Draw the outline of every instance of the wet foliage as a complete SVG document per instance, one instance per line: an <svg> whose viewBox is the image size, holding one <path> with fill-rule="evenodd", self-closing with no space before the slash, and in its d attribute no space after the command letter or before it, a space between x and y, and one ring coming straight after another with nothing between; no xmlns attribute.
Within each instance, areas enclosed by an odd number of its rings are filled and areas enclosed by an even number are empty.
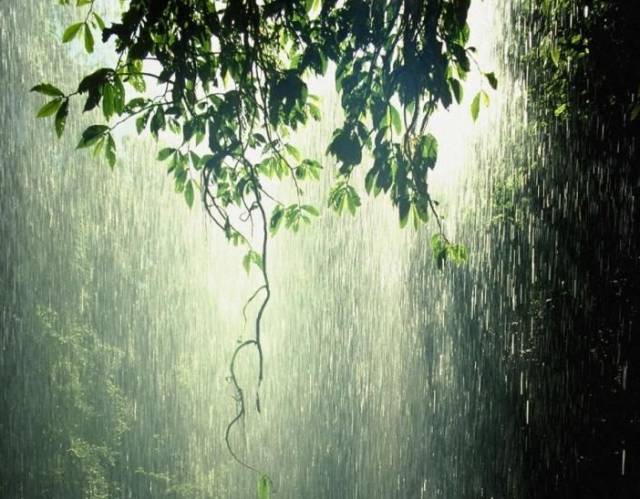
<svg viewBox="0 0 640 499"><path fill-rule="evenodd" d="M78 41L90 55L94 50L96 38L114 42L118 58L116 66L99 68L83 78L75 91L65 92L46 82L31 89L53 98L39 109L38 117L53 116L56 132L62 135L69 112L69 100L77 96L84 97L84 113L99 107L110 125L91 125L82 134L78 148L93 147L95 154L103 153L112 168L116 160L112 130L134 117L138 134L147 129L157 138L162 131L179 136L180 147L161 149L159 159L167 162L178 192L183 192L190 207L198 190L212 207L210 215L236 245L247 241L233 226L227 210L233 206L251 215L260 199L252 190L264 190L264 178L292 178L299 196L303 193L297 182L316 177L321 166L316 160L304 159L286 137L312 119L321 119L316 95L309 94L307 82L311 76L324 76L330 63L335 63L335 80L344 113L342 125L334 130L326 149L340 163L337 182L330 194L328 203L334 210L354 212L361 202L351 182L352 171L362 163L365 149L374 159L364 180L367 192L389 194L403 226L411 214L418 225L436 211L428 190L427 175L437 162L437 139L426 130L433 111L462 100L464 82L475 61L466 22L470 1L426 2L301 1L241 2L131 1L123 10L121 21L106 23L95 7L95 0L78 1L77 5L85 8L84 19L65 27L62 43ZM295 229L315 216L315 212L299 208L282 206L272 217L284 212L288 227ZM471 103L471 116L477 119L481 101L488 105L489 95L482 89ZM489 87L498 88L494 73L485 73ZM148 70L152 61L158 70Z"/></svg>
<svg viewBox="0 0 640 499"><path fill-rule="evenodd" d="M638 8L631 3L584 0L485 2L469 12L470 44L480 16L492 14L477 38L494 49L495 75L481 75L480 89L465 98L453 79L446 80L453 102L460 97L475 133L435 128L411 138L406 83L401 76L378 127L388 127L380 144L363 139L358 121L373 130L373 99L360 112L357 95L376 49L343 45L331 60L352 59L336 75L343 94L311 98L313 65L301 70L309 44L286 42L287 54L274 61L273 93L283 75L296 74L308 88L307 100L276 98L251 133L247 114L241 131L225 106L244 112L243 95L229 96L241 65L226 59L228 88L198 108L201 77L196 73L195 97L171 111L172 84L193 69L178 38L157 44L167 49L150 55L179 70L158 85L162 65L141 65L102 46L100 32L118 24L119 15L91 2L56 9L38 2L0 3L0 54L2 92L0 195L0 496L14 498L123 497L193 499L216 497L463 498L638 497L640 302L638 154ZM401 221L415 223L415 230L399 230L401 189L376 166L376 147L389 142L391 171L407 160L407 194L414 197L413 167L435 174L434 166L455 169L445 135L466 152L463 185L438 195L439 230L425 227L415 204ZM228 368L236 346L255 341L255 317L263 302L245 300L264 291L265 253L259 243L276 234L269 246L269 285L274 292L264 323L265 384L258 384L262 366L255 356L240 356L233 371L246 396L243 418L228 438L239 459L261 470L251 475L229 455L224 436L239 406ZM305 2L293 26L281 28L292 36L308 28L319 38L340 33L337 17L320 18L324 3ZM258 145L245 164L237 149L215 164L209 142L211 120L226 128L218 138ZM221 231L206 213L204 175L207 171ZM250 35L250 16L228 15L229 29ZM153 49L158 28L173 18L160 15L147 26ZM360 43L355 10L345 39ZM246 212L255 216L256 235L233 236L252 223ZM164 9L177 2L138 3L140 9ZM396 202L359 194L360 190L386 192ZM323 217L321 205L355 216ZM241 35L228 54L249 49ZM263 219L253 204L258 198L269 214ZM37 126L34 110L54 127ZM72 151L78 145L104 158ZM279 138L274 145L266 134L267 125ZM108 43L127 35L121 26ZM122 131L112 127L130 115ZM244 247L237 255L228 240Z"/></svg>

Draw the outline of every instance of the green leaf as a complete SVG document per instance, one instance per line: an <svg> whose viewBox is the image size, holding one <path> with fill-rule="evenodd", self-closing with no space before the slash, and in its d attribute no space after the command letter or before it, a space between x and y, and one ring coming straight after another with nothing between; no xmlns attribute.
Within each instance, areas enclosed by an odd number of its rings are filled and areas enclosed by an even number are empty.
<svg viewBox="0 0 640 499"><path fill-rule="evenodd" d="M116 146L113 138L111 134L108 133L106 146L105 151L105 156L107 160L110 167L114 168L116 161Z"/></svg>
<svg viewBox="0 0 640 499"><path fill-rule="evenodd" d="M442 235L443 234L438 233L434 234L433 234L430 240L431 247L433 252L437 252L445 248L446 246L446 241Z"/></svg>
<svg viewBox="0 0 640 499"><path fill-rule="evenodd" d="M108 80L109 76L113 74L114 70L110 68L100 68L94 72L84 77L81 81L78 86L78 92L83 93L101 88Z"/></svg>
<svg viewBox="0 0 640 499"><path fill-rule="evenodd" d="M137 97L132 99L125 105L125 111L129 113L133 111L137 110L142 107L147 103L147 100L141 97Z"/></svg>
<svg viewBox="0 0 640 499"><path fill-rule="evenodd" d="M285 147L288 153L297 161L301 161L301 155L297 148L290 144L285 144Z"/></svg>
<svg viewBox="0 0 640 499"><path fill-rule="evenodd" d="M367 173L365 177L365 189L368 195L369 194L370 194L375 182L378 172L377 168L373 167L367 172Z"/></svg>
<svg viewBox="0 0 640 499"><path fill-rule="evenodd" d="M168 148L164 148L159 151L157 156L157 160L162 161L166 160L167 158L176 152L176 148L166 147Z"/></svg>
<svg viewBox="0 0 640 499"><path fill-rule="evenodd" d="M275 236L283 220L284 215L284 211L282 207L278 205L273 210L271 215L269 227L272 237Z"/></svg>
<svg viewBox="0 0 640 499"><path fill-rule="evenodd" d="M328 148L328 152L332 154L340 161L349 166L359 164L362 159L362 154L361 145L356 135L347 133L345 130L339 130L335 135L331 143Z"/></svg>
<svg viewBox="0 0 640 499"><path fill-rule="evenodd" d="M390 104L389 106L389 110L391 118L391 122L395 132L398 134L400 134L402 130L402 126L401 119L400 115L398 111L394 106Z"/></svg>
<svg viewBox="0 0 640 499"><path fill-rule="evenodd" d="M182 129L183 133L183 140L185 143L189 141L193 136L196 130L196 121L194 120L190 120L185 122Z"/></svg>
<svg viewBox="0 0 640 499"><path fill-rule="evenodd" d="M488 107L490 103L490 99L488 93L483 90L482 90L479 92L482 104L486 107Z"/></svg>
<svg viewBox="0 0 640 499"><path fill-rule="evenodd" d="M157 141L159 131L164 129L166 125L165 116L163 109L159 106L151 119L150 128L152 134Z"/></svg>
<svg viewBox="0 0 640 499"><path fill-rule="evenodd" d="M559 117L564 114L567 109L567 104L565 103L563 103L554 110L554 115L557 117Z"/></svg>
<svg viewBox="0 0 640 499"><path fill-rule="evenodd" d="M313 11L319 2L319 0L305 0L305 9L307 13L309 13Z"/></svg>
<svg viewBox="0 0 640 499"><path fill-rule="evenodd" d="M631 111L630 118L631 121L633 121L637 120L638 116L640 116L640 103L636 104L635 104Z"/></svg>
<svg viewBox="0 0 640 499"><path fill-rule="evenodd" d="M455 263L456 265L460 265L466 262L468 258L468 251L466 247L462 245L458 244L448 244L446 248L447 255L451 261Z"/></svg>
<svg viewBox="0 0 640 499"><path fill-rule="evenodd" d="M248 252L243 258L242 264L247 274L250 272L251 258L250 253L252 252Z"/></svg>
<svg viewBox="0 0 640 499"><path fill-rule="evenodd" d="M68 114L69 100L65 99L56 114L54 122L55 126L56 133L59 138L61 137L64 131Z"/></svg>
<svg viewBox="0 0 640 499"><path fill-rule="evenodd" d="M428 201L422 200L415 202L413 206L414 206L415 214L423 223L427 223L429 219L429 208Z"/></svg>
<svg viewBox="0 0 640 499"><path fill-rule="evenodd" d="M421 157L425 165L429 168L433 169L436 163L438 155L438 144L436 138L431 134L427 134L420 137L420 151Z"/></svg>
<svg viewBox="0 0 640 499"><path fill-rule="evenodd" d="M50 116L56 113L61 105L62 99L58 98L51 101L42 106L37 113L37 118L42 118Z"/></svg>
<svg viewBox="0 0 640 499"><path fill-rule="evenodd" d="M193 151L189 151L189 157L191 161L192 165L194 169L199 170L203 167L205 160L196 153ZM213 156L210 155L205 155L206 160L207 159Z"/></svg>
<svg viewBox="0 0 640 499"><path fill-rule="evenodd" d="M497 79L494 73L490 72L491 73L485 73L484 75L492 88L495 90L497 89L498 83Z"/></svg>
<svg viewBox="0 0 640 499"><path fill-rule="evenodd" d="M98 139L108 131L110 127L103 125L92 125L86 129L83 133L80 141L77 147L79 149L88 147L96 143Z"/></svg>
<svg viewBox="0 0 640 499"><path fill-rule="evenodd" d="M441 270L447 257L447 248L448 244L446 240L442 234L436 232L431 238L431 246L434 258L438 266Z"/></svg>
<svg viewBox="0 0 640 499"><path fill-rule="evenodd" d="M99 15L95 12L92 13L92 14L98 25L100 29L104 31L106 26L105 27L105 23L101 16Z"/></svg>
<svg viewBox="0 0 640 499"><path fill-rule="evenodd" d="M558 46L554 45L550 50L550 56L552 61L557 68L560 64L560 50Z"/></svg>
<svg viewBox="0 0 640 499"><path fill-rule="evenodd" d="M112 85L106 82L102 89L102 106L103 114L108 121L114 113L114 98L113 93L114 93Z"/></svg>
<svg viewBox="0 0 640 499"><path fill-rule="evenodd" d="M37 92L46 95L56 97L64 97L64 93L56 87L50 84L45 83L34 86L31 89L32 92Z"/></svg>
<svg viewBox="0 0 640 499"><path fill-rule="evenodd" d="M93 53L94 49L94 39L89 26L85 24L84 33L84 46L87 53Z"/></svg>
<svg viewBox="0 0 640 499"><path fill-rule="evenodd" d="M452 90L457 103L459 104L462 102L463 98L463 89L461 84L460 81L452 77L449 81Z"/></svg>
<svg viewBox="0 0 640 499"><path fill-rule="evenodd" d="M411 208L411 204L407 198L401 198L398 203L400 228L404 228L406 226Z"/></svg>
<svg viewBox="0 0 640 499"><path fill-rule="evenodd" d="M253 250L249 250L245 255L242 263L244 268L247 273L249 273L251 268L251 264L255 264L258 268L262 269L262 256Z"/></svg>
<svg viewBox="0 0 640 499"><path fill-rule="evenodd" d="M194 191L193 184L191 180L190 180L185 184L184 194L186 202L190 209L193 205L194 199Z"/></svg>
<svg viewBox="0 0 640 499"><path fill-rule="evenodd" d="M146 84L143 76L141 75L130 75L127 81L137 92L143 93L146 89Z"/></svg>
<svg viewBox="0 0 640 499"><path fill-rule="evenodd" d="M146 127L151 113L151 110L148 111L144 113L136 119L136 130L139 135L143 132Z"/></svg>
<svg viewBox="0 0 640 499"><path fill-rule="evenodd" d="M315 207L311 205L303 205L302 204L301 209L305 211L311 215L318 217L320 214L319 210Z"/></svg>
<svg viewBox="0 0 640 499"><path fill-rule="evenodd" d="M320 108L316 105L310 102L307 105L309 112L309 113L315 121L320 121L321 119L321 113Z"/></svg>
<svg viewBox="0 0 640 499"><path fill-rule="evenodd" d="M348 195L347 200L347 206L350 212L354 217L357 209L361 204L360 198L359 198L358 194L354 191Z"/></svg>
<svg viewBox="0 0 640 499"><path fill-rule="evenodd" d="M475 121L477 120L480 108L480 93L478 93L474 98L471 104L471 115L473 120Z"/></svg>
<svg viewBox="0 0 640 499"><path fill-rule="evenodd" d="M102 151L103 147L105 143L105 136L103 135L95 142L95 146L93 150L92 155L94 158L98 156Z"/></svg>
<svg viewBox="0 0 640 499"><path fill-rule="evenodd" d="M271 495L271 482L270 478L266 475L262 475L258 480L257 489L257 495L258 499L270 499Z"/></svg>
<svg viewBox="0 0 640 499"><path fill-rule="evenodd" d="M75 38L79 33L81 29L84 26L84 22L80 22L71 25L63 32L62 42L65 43L69 42Z"/></svg>
<svg viewBox="0 0 640 499"><path fill-rule="evenodd" d="M82 112L87 112L93 109L99 105L101 97L101 94L98 88L93 88L88 91L88 95Z"/></svg>

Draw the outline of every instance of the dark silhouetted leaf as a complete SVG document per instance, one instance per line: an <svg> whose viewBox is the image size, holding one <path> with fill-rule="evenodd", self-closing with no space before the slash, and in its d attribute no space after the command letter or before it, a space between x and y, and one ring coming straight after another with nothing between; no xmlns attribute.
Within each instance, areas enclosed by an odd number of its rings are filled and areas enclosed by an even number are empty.
<svg viewBox="0 0 640 499"><path fill-rule="evenodd" d="M66 121L68 116L69 102L66 98L62 103L56 114L54 122L56 133L59 138L61 137L64 131L66 125Z"/></svg>

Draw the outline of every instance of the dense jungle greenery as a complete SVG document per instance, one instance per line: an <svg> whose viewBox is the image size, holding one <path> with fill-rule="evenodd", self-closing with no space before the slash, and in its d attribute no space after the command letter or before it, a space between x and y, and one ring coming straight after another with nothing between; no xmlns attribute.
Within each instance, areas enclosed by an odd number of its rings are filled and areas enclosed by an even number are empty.
<svg viewBox="0 0 640 499"><path fill-rule="evenodd" d="M556 277L539 280L527 314L539 332L531 346L539 359L531 359L532 386L539 388L535 396L550 410L524 439L532 451L526 462L540 498L556 494L566 497L633 497L640 492L637 485L638 463L624 458L640 449L638 425L639 377L632 370L640 355L640 337L638 331L640 284L640 225L637 215L640 204L640 177L638 162L640 68L635 62L640 56L640 43L636 35L640 9L635 3L625 2L555 0L533 5L519 17L524 27L534 33L531 50L520 50L517 59L529 70L530 110L535 115L536 132L547 142L540 154L531 154L535 166L525 179L523 193L542 223L552 231L556 247L540 260L550 262ZM574 390L564 395L543 390L543 379L559 378ZM534 457L538 455L548 456L545 466Z"/></svg>
<svg viewBox="0 0 640 499"><path fill-rule="evenodd" d="M177 146L160 149L159 155L189 206L200 198L231 242L247 247L246 266L262 273L268 300L266 232L257 247L240 229L254 217L274 234L283 226L297 231L316 215L318 208L304 202L303 183L320 175L321 164L301 155L288 140L292 132L318 116L318 104L305 88L308 75L325 73L333 61L345 116L327 149L339 163L337 178L327 203L337 211L355 212L360 203L354 171L366 163L365 191L389 194L402 223L439 218L425 180L437 157L437 138L428 133L428 119L435 109L460 99L464 77L474 63L464 21L469 2L383 2L363 16L363 2L270 2L229 2L223 13L209 9L210 2L130 2L121 23L105 24L91 1L79 0L78 21L67 28L62 38L92 53L102 36L116 42L119 60L115 67L97 69L71 91L45 83L34 88L50 98L38 115L53 118L56 133L63 134L74 100L83 98L82 110L100 110L107 123L94 125L84 131L78 147L91 147L112 166L118 164L112 130L127 118L161 139L175 134ZM640 278L638 214L640 199L637 142L640 125L639 9L630 2L595 0L546 0L517 6L515 29L533 34L530 43L508 49L512 74L526 74L532 118L525 134L539 136L543 148L514 152L523 169L493 185L493 232L499 252L515 262L533 246L523 218L535 219L541 250L536 271L521 268L511 281L497 272L497 262L486 262L489 274L507 294L521 284L525 289L514 311L490 310L497 324L529 330L523 356L534 402L547 409L527 426L506 425L486 431L518 448L526 482L495 485L504 497L636 497L638 465L630 458L626 475L620 476L620 449L640 449L638 372L628 368L640 356L639 315ZM157 413L136 413L136 396L165 381L178 390L184 362L170 369L165 380L138 379L134 374L153 338L107 345L95 327L110 320L98 309L132 306L118 296L87 297L82 318L61 316L62 298L22 292L26 299L20 317L14 318L16 334L3 336L3 345L37 361L29 374L10 362L0 366L8 388L2 392L0 412L29 421L28 429L43 434L42 449L24 449L20 421L2 421L14 433L1 444L0 462L17 464L0 469L0 495L11 497L208 497L216 482L206 469L193 470L178 458L199 445L171 438L180 428L198 425L190 409L182 407L170 420L160 416L174 401L158 401ZM128 267L127 248L105 248L99 264L110 268L111 278L144 283L147 276ZM432 243L441 258L463 259L464 251L439 230ZM294 201L271 200L268 187L274 179L292 182ZM573 391L561 394L547 390L549 379L562 378ZM516 376L504 400L515 404L519 388ZM265 498L270 492L270 479L259 477L258 492ZM81 253L72 257L79 268L96 265ZM489 95L483 91L474 99L472 118ZM477 442L483 459L493 459L490 444ZM68 223L77 233L91 234L90 224ZM466 298L462 269L456 275L460 297ZM244 411L245 396L236 382L239 397L238 418ZM255 336L247 345L260 348L259 316ZM473 338L463 338L460 349L472 349ZM497 86L491 72L485 76L488 88ZM12 282L8 269L2 267L2 282ZM178 306L189 307L189 297L179 297ZM139 189L132 180L130 195L134 200ZM38 331L39 335L20 337L20 331ZM152 433L156 448L144 448ZM139 201L155 206L149 193ZM25 390L36 395L28 400L19 395ZM510 368L506 353L500 367ZM491 346L502 356L502 343ZM174 469L160 466L175 459ZM189 15L194 5L202 15ZM399 6L415 5L417 12Z"/></svg>

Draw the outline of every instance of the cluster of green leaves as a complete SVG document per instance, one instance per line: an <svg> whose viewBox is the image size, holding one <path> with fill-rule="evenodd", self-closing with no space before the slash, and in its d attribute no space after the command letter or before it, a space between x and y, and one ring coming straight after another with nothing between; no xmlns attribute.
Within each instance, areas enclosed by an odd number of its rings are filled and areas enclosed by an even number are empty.
<svg viewBox="0 0 640 499"><path fill-rule="evenodd" d="M92 30L99 30L100 32L105 29L105 23L101 16L95 12L91 8L84 21L78 22L71 25L64 31L62 39L63 43L67 43L77 38L82 38L86 52L89 53L93 53L95 44L95 39ZM78 6L88 5L92 7L94 3L90 0L79 0L77 3Z"/></svg>
<svg viewBox="0 0 640 499"><path fill-rule="evenodd" d="M75 5L88 8L84 19L65 28L62 41L82 40L87 53L94 52L95 32L105 41L113 38L119 56L116 66L100 68L85 77L75 91L66 94L51 84L37 85L33 90L54 98L40 109L38 117L54 116L56 132L62 135L69 112L70 97L85 96L84 113L100 108L109 125L94 125L85 130L77 147L93 147L95 154L103 153L112 167L116 162L116 148L111 131L122 122L135 118L137 133L147 130L157 139L162 133L177 135L180 146L161 150L158 158L169 162L168 170L189 206L193 204L196 191L200 191L210 215L234 243L242 244L248 241L233 224L229 210L243 210L247 220L266 196L264 178L292 179L299 198L303 193L298 182L319 178L320 163L302 156L285 138L310 119L321 119L318 98L309 94L306 81L310 75L325 75L330 60L336 64L335 77L345 115L344 122L334 133L327 150L339 163L337 180L329 195L328 205L336 211L354 213L361 203L351 179L354 169L363 163L365 149L374 160L364 176L366 193L387 193L397 208L402 227L413 213L415 226L437 213L428 189L428 172L437 165L437 139L425 130L433 111L463 100L463 83L470 69L475 48L468 46L469 30L466 21L470 0L416 2L312 1L229 2L165 0L158 2L130 1L120 21L107 25L94 8L94 0L78 0ZM319 212L304 208L299 200L297 211L278 202L269 217L272 235L284 218L286 227L296 230ZM471 116L476 120L481 103L488 104L489 95L482 89L471 102ZM484 74L493 89L498 83L493 73ZM157 72L147 71L148 63L161 69Z"/></svg>
<svg viewBox="0 0 640 499"><path fill-rule="evenodd" d="M571 101L586 96L586 91L579 97L575 95L576 89L573 83L582 71L589 56L589 38L581 33L584 23L570 23L573 27L567 27L564 17L578 6L569 0L544 0L537 4L532 4L529 8L525 8L522 14L530 24L533 19L537 24L534 29L538 42L527 53L520 56L521 62L540 68L544 73L545 77L533 85L539 87L547 102L545 106L537 106L546 113L541 122L552 124L558 119L566 119L570 114ZM589 114L587 109L576 111Z"/></svg>
<svg viewBox="0 0 640 499"><path fill-rule="evenodd" d="M466 247L460 244L451 243L447 238L440 233L436 233L431 238L431 247L437 264L439 268L443 267L445 262L448 260L458 265L467 261L468 256L468 252Z"/></svg>
<svg viewBox="0 0 640 499"><path fill-rule="evenodd" d="M426 131L430 116L439 107L448 108L454 101L461 102L463 97L462 84L470 69L474 48L468 46L469 30L466 20L470 1L434 2L362 2L352 1L338 7L323 10L324 23L332 34L328 42L329 54L337 54L336 85L342 96L341 104L345 112L345 123L334 132L328 151L339 161L338 182L330 194L329 203L337 212L347 207L352 214L360 203L356 193L347 188L354 168L362 163L364 149L368 150L374 159L365 176L365 190L371 194L387 193L398 210L400 223L403 227L412 213L415 225L427 221L430 212L437 214L428 189L428 172L437 165L437 139ZM480 93L471 107L474 120L478 114ZM490 72L486 77L494 88L498 81Z"/></svg>
<svg viewBox="0 0 640 499"><path fill-rule="evenodd" d="M292 204L288 206L277 205L273 210L269 227L271 235L275 235L281 226L284 222L284 227L291 230L296 233L303 224L311 224L311 217L315 217L319 216L319 212L317 208L311 205L305 204Z"/></svg>

